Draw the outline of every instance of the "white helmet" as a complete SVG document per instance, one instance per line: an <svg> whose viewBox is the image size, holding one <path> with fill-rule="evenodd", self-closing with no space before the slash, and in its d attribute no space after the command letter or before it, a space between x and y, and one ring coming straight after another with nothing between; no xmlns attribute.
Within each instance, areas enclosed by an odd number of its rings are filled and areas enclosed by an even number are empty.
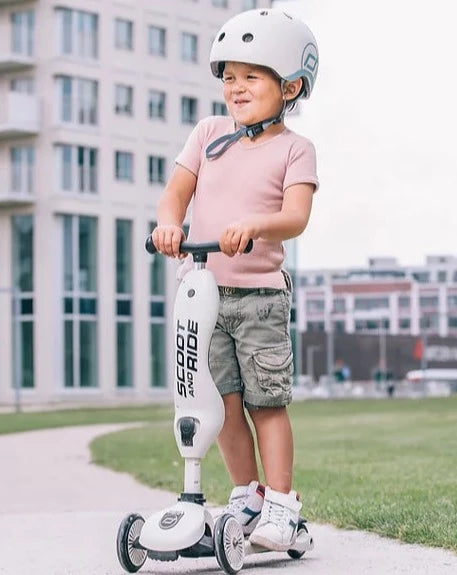
<svg viewBox="0 0 457 575"><path fill-rule="evenodd" d="M316 40L307 26L301 21L277 9L257 9L243 12L233 17L224 24L217 34L212 46L210 54L210 66L214 76L221 78L225 62L229 61L249 63L270 68L282 79L292 81L298 78L303 78L303 88L300 96L309 98L314 85L318 68L318 52Z"/></svg>

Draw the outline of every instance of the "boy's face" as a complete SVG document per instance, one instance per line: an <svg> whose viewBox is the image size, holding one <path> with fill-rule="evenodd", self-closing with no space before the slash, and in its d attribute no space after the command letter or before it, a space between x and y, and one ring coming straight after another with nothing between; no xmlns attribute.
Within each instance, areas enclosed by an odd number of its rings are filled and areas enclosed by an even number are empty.
<svg viewBox="0 0 457 575"><path fill-rule="evenodd" d="M223 92L225 101L230 114L237 124L250 125L278 115L282 109L283 99L279 80L269 69L255 65L235 62L227 62L223 74L224 87Z"/></svg>

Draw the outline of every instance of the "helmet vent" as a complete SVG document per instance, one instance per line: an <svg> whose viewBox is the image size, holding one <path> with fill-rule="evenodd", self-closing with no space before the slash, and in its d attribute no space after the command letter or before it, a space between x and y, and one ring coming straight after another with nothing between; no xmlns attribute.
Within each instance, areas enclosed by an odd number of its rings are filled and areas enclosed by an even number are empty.
<svg viewBox="0 0 457 575"><path fill-rule="evenodd" d="M223 32L219 35L218 39L218 42L222 41L225 36L225 32Z"/></svg>
<svg viewBox="0 0 457 575"><path fill-rule="evenodd" d="M251 42L254 38L253 34L249 33L247 33L242 36L242 41L247 43Z"/></svg>
<svg viewBox="0 0 457 575"><path fill-rule="evenodd" d="M268 15L268 11L264 11L266 10L260 12L261 17L262 16L266 16Z"/></svg>

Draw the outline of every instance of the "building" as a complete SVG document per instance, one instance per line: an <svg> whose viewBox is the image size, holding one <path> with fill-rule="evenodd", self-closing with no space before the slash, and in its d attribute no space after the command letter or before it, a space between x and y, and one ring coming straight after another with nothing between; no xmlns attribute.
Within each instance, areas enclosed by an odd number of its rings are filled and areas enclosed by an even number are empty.
<svg viewBox="0 0 457 575"><path fill-rule="evenodd" d="M154 225L155 206L174 159L193 126L201 117L225 112L219 82L210 75L207 56L215 34L224 21L241 10L272 5L268 0L126 0L122 3L102 0L24 1L0 0L0 279L0 404L11 405L21 396L21 402L33 404L134 401L169 396L167 361L172 351L167 323L174 294L174 264L144 253L144 239Z"/></svg>
<svg viewBox="0 0 457 575"><path fill-rule="evenodd" d="M381 330L393 335L420 335L424 330L433 335L457 337L457 256L429 256L424 266L400 266L394 258L371 258L367 269L352 268L344 270L317 270L300 272L297 300L298 304L299 324L301 331L336 331L350 333L372 333Z"/></svg>
<svg viewBox="0 0 457 575"><path fill-rule="evenodd" d="M457 367L457 256L428 256L423 266L400 266L394 258L371 258L367 268L356 268L300 271L296 298L297 312L297 329L301 333L303 357L308 357L307 364L313 362L313 350L320 355L313 364L319 363L318 374L332 373L336 365L351 358L353 370L366 380L373 369L394 364L399 377L403 377L407 370L421 367L426 362L429 366L442 367Z"/></svg>

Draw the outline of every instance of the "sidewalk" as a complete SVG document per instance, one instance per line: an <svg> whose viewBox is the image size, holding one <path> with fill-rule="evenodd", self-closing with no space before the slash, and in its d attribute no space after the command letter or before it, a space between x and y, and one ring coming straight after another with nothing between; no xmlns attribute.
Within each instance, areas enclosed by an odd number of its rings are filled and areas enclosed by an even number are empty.
<svg viewBox="0 0 457 575"><path fill-rule="evenodd" d="M176 501L176 494L150 489L137 483L129 476L91 465L88 445L94 437L122 429L126 425L102 425L96 426L66 428L0 436L0 575L122 575L123 571L117 560L115 544L119 523L127 513L134 511L147 515ZM316 548L299 561L290 560L285 554L275 553L248 557L243 570L252 575L269 575L287 569L287 575L390 575L397 574L420 575L454 575L457 571L457 556L449 552L404 544L365 533L337 530L328 526L310 525ZM162 563L147 560L140 573L168 574L172 573L197 575L222 573L215 559L180 559L176 562Z"/></svg>

